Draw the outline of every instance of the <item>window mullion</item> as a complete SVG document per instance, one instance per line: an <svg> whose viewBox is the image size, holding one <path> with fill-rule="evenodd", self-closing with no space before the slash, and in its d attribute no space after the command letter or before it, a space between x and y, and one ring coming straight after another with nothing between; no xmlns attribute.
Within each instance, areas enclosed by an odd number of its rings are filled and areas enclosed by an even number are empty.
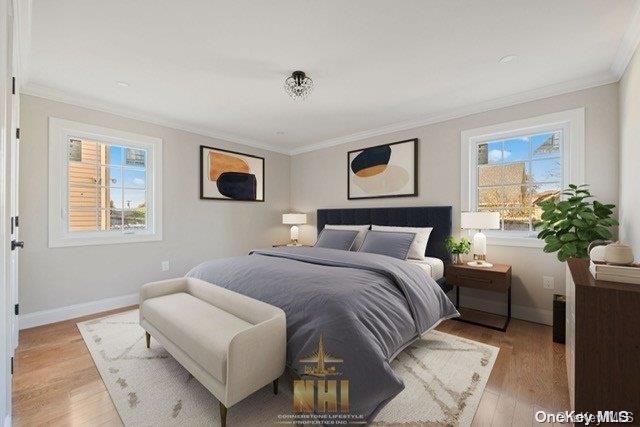
<svg viewBox="0 0 640 427"><path fill-rule="evenodd" d="M125 204L124 175L124 158L123 160L123 165L121 168L120 191L121 189L121 207L122 205L121 214L121 231L124 235L125 231L125 208L126 210ZM123 154L123 159L124 157L124 152Z"/></svg>
<svg viewBox="0 0 640 427"><path fill-rule="evenodd" d="M501 197L500 204L503 208L506 204L506 192L505 187L506 183L505 170L504 147L505 149L504 141L502 141L500 145L501 154L500 169L500 179L501 183L500 196ZM504 231L504 220L501 214L501 227L500 231Z"/></svg>
<svg viewBox="0 0 640 427"><path fill-rule="evenodd" d="M525 164L525 170L527 169L526 166L528 163L528 170L532 177L526 177L526 191L527 197L530 197L531 207L526 207L530 210L529 219L529 233L531 233L533 229L532 225L533 221L532 215L534 210L533 203L533 193L531 189L534 184L532 173L533 146L533 144L531 140L532 136L527 138L528 148L528 153L529 153L527 161Z"/></svg>
<svg viewBox="0 0 640 427"><path fill-rule="evenodd" d="M95 190L94 201L95 211L96 231L101 231L101 225L99 219L99 215L98 215L100 207L100 190L101 192L99 180L100 171L99 154L96 155L95 175L94 182L94 192ZM99 150L99 145L96 149L96 154Z"/></svg>

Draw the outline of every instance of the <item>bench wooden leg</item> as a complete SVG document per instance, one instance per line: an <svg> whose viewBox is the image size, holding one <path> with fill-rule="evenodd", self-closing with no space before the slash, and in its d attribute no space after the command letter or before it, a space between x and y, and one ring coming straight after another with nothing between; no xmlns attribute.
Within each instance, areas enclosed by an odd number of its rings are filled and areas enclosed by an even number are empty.
<svg viewBox="0 0 640 427"><path fill-rule="evenodd" d="M150 341L151 335L147 332L145 330L146 346L148 348L150 348Z"/></svg>
<svg viewBox="0 0 640 427"><path fill-rule="evenodd" d="M278 379L275 379L273 382L273 392L276 396L278 393Z"/></svg>
<svg viewBox="0 0 640 427"><path fill-rule="evenodd" d="M227 409L220 401L219 405L220 417L221 423L221 427L226 427L226 423Z"/></svg>

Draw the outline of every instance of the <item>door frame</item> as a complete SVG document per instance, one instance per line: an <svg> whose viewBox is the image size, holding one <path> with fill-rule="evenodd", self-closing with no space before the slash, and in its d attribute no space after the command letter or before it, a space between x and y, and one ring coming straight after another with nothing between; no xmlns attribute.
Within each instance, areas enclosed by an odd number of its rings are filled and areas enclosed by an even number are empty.
<svg viewBox="0 0 640 427"><path fill-rule="evenodd" d="M11 231L12 215L18 213L18 173L19 153L16 131L19 122L19 88L22 79L27 77L25 67L30 35L31 0L0 0L0 39L0 243L0 426L11 426L11 400L13 357L18 341L19 324L14 305L17 301L18 293L17 273L18 269L17 254L11 255L11 236L17 238L17 228ZM12 285L11 276L15 279Z"/></svg>
<svg viewBox="0 0 640 427"><path fill-rule="evenodd" d="M14 87L10 102L11 108L10 114L11 118L9 135L10 139L10 167L6 174L8 178L7 195L9 199L10 213L9 237L10 241L19 241L19 155L19 137L17 131L20 126L20 100L19 91L20 87L19 50L18 44L19 38L17 16L18 0L12 0L13 17L11 47L12 58L10 71L14 80L12 84ZM12 339L11 348L13 354L18 345L19 337L19 265L20 251L18 247L9 251L9 266L10 310L13 314L11 324L11 333Z"/></svg>
<svg viewBox="0 0 640 427"><path fill-rule="evenodd" d="M7 62L9 50L8 30L10 21L10 5L8 0L0 0L0 18L2 22L0 34L0 243L0 370L0 415L5 426L11 424L11 371L12 341L11 326L13 319L12 313L9 308L11 299L10 290L8 283L8 251L10 250L7 229L8 222L7 193L7 183L9 176L7 169L7 152L10 123L7 108L9 100L7 99L10 89L8 85L11 79L10 73Z"/></svg>

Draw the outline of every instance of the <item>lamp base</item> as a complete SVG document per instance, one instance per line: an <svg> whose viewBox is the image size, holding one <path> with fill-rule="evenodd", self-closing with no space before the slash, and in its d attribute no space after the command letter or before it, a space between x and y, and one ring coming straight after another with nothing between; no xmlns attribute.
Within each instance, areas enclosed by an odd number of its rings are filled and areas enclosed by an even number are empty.
<svg viewBox="0 0 640 427"><path fill-rule="evenodd" d="M290 244L287 245L289 246L293 246L298 245L299 232L299 228L296 224L291 227L290 234Z"/></svg>
<svg viewBox="0 0 640 427"><path fill-rule="evenodd" d="M467 262L467 265L474 267L483 268L490 268L494 265L485 261L479 260L474 260L476 261L471 261Z"/></svg>

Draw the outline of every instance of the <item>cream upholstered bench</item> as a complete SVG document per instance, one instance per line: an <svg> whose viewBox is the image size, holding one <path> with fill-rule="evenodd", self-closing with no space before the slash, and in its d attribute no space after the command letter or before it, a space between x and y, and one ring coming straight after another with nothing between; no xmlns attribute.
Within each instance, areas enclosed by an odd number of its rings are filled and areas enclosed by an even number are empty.
<svg viewBox="0 0 640 427"><path fill-rule="evenodd" d="M146 330L146 344L149 349L151 335L184 367L218 399L222 426L226 426L226 413L228 408L271 382L277 395L277 382L285 367L286 347L286 328L285 313L279 308L195 278L180 278L144 284L140 292L140 325Z"/></svg>

